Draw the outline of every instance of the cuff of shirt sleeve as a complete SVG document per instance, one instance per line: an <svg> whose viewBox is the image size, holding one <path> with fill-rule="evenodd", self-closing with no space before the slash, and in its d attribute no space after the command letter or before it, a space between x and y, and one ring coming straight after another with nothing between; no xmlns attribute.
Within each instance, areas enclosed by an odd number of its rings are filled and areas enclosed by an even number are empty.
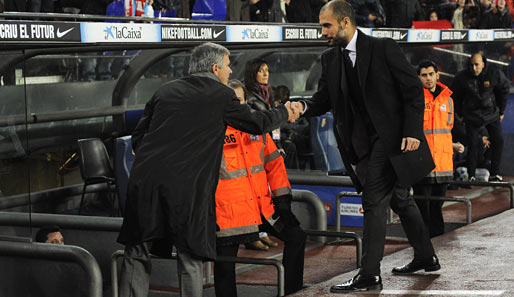
<svg viewBox="0 0 514 297"><path fill-rule="evenodd" d="M301 116L302 115L306 112L308 108L306 102L303 100L298 101L301 102L304 108L305 109L301 112Z"/></svg>

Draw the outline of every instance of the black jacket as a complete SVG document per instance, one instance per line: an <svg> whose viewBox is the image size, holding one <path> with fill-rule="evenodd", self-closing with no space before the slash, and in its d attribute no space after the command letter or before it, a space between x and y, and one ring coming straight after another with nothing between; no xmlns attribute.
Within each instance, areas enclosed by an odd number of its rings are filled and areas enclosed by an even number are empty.
<svg viewBox="0 0 514 297"><path fill-rule="evenodd" d="M315 22L315 19L312 14L313 14L308 0L291 0L290 4L286 6L286 14L287 22L292 23L311 23Z"/></svg>
<svg viewBox="0 0 514 297"><path fill-rule="evenodd" d="M251 90L248 93L248 105L253 109L261 111L264 111L272 109L268 103L260 96L255 92ZM280 142L281 141L275 140L274 141L278 149L284 149ZM273 139L272 131L270 130L266 132L268 132Z"/></svg>
<svg viewBox="0 0 514 297"><path fill-rule="evenodd" d="M121 244L136 244L148 241L159 243L159 247L173 243L178 249L203 258L215 258L216 229L215 196L221 162L224 136L227 125L252 134L261 134L270 127L277 127L287 119L287 110L282 106L271 111L259 112L251 110L248 105L241 105L233 90L210 77L201 74L184 77L161 86L146 105L143 116L134 131L133 144L136 155L130 175L128 186L126 208L123 224L118 239Z"/></svg>
<svg viewBox="0 0 514 297"><path fill-rule="evenodd" d="M386 26L394 28L412 28L412 21L420 21L425 20L424 14L418 1L416 0L387 0L384 8L386 13Z"/></svg>
<svg viewBox="0 0 514 297"><path fill-rule="evenodd" d="M420 180L435 167L423 133L424 97L422 85L415 71L406 59L398 45L391 39L384 39L371 37L359 31L357 39L357 55L356 66L365 106L378 136L383 141L387 155L391 161L400 183L404 185L411 185ZM303 116L307 117L320 115L332 109L334 116L334 130L344 164L357 189L361 189L360 182L349 164L356 164L357 158L352 145L353 115L349 100L349 91L345 71L341 71L342 63L342 54L339 47L334 47L325 51L321 56L322 74L318 86L318 90L313 96L311 100L306 100L307 109ZM413 137L422 141L419 150L406 153L401 153L401 142L403 137Z"/></svg>
<svg viewBox="0 0 514 297"><path fill-rule="evenodd" d="M88 1L84 1L80 11L81 14L102 15L106 15L106 10L107 6L113 1L107 0L92 0Z"/></svg>
<svg viewBox="0 0 514 297"><path fill-rule="evenodd" d="M265 110L269 110L270 108L269 104L260 96L255 92L251 90L248 93L248 99L247 97L248 103L253 109L263 111Z"/></svg>
<svg viewBox="0 0 514 297"><path fill-rule="evenodd" d="M506 28L508 29L512 28L513 21L512 17L506 7L503 12L498 11L496 10L492 10L488 12L483 14L480 20L479 28L484 29Z"/></svg>
<svg viewBox="0 0 514 297"><path fill-rule="evenodd" d="M380 27L385 25L385 12L382 6L378 0L352 0L351 3L355 11L357 25L363 27L369 27L371 28L376 27ZM378 18L374 21L369 20L369 13L377 17ZM378 19L380 17L381 21Z"/></svg>
<svg viewBox="0 0 514 297"><path fill-rule="evenodd" d="M458 72L453 81L451 88L455 105L456 114L464 118L465 123L475 126L482 126L493 122L499 119L499 115L503 114L505 109L509 93L510 83L503 73L495 67L488 65L486 60L486 65L479 76L475 76L473 72L469 69Z"/></svg>

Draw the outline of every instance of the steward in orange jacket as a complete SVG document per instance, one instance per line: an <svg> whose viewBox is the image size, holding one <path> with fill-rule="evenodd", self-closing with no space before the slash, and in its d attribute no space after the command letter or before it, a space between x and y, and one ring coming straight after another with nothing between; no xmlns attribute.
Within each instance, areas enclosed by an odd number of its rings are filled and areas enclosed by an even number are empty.
<svg viewBox="0 0 514 297"><path fill-rule="evenodd" d="M262 224L261 215L273 226L277 221L271 195L278 201L284 199L290 203L291 190L283 160L269 134L261 135L251 135L237 130L228 126L225 135L225 141L218 185L216 192L216 204L217 224L220 230L216 233L218 237L230 236L258 231L258 225Z"/></svg>
<svg viewBox="0 0 514 297"><path fill-rule="evenodd" d="M283 263L285 271L285 293L290 294L301 289L303 285L304 252L305 248L306 234L300 227L298 221L291 210L292 193L286 172L283 159L269 134L259 135L252 135L227 127L216 197L217 236L216 251L218 256L237 256L239 244L259 240L258 231L264 231L284 241ZM214 262L215 297L237 297L237 293L235 277L235 263ZM242 104L246 103L244 87L242 83L236 80L231 80L228 85L232 87Z"/></svg>
<svg viewBox="0 0 514 297"><path fill-rule="evenodd" d="M446 181L453 180L453 157L452 136L451 131L454 124L454 109L453 101L451 97L452 91L444 84L437 82L436 87L442 89L435 99L430 90L424 88L425 98L424 123L424 133L430 149L434 162L436 166L430 174L425 178L432 182L441 183Z"/></svg>
<svg viewBox="0 0 514 297"><path fill-rule="evenodd" d="M452 92L448 87L443 84L438 82L439 76L438 70L436 64L431 61L424 61L418 65L418 74L424 88L425 105L424 116L424 133L427 141L436 167L419 183L413 186L415 195L424 196L445 196L447 188L446 182L453 179L453 148L451 131L454 121L454 105L451 96ZM424 221L429 231L431 237L437 236L444 233L444 221L442 211L443 201L415 199Z"/></svg>
<svg viewBox="0 0 514 297"><path fill-rule="evenodd" d="M290 208L292 195L283 159L269 134L259 135L252 135L237 130L231 127L227 127L219 180L216 192L217 244L218 255L233 256L237 255L237 248L239 244L258 240L259 225L261 230L269 233L285 242L283 261L285 272L285 290L287 295L302 288L305 241L306 237ZM234 271L232 263L215 263L215 286L216 296L237 296Z"/></svg>

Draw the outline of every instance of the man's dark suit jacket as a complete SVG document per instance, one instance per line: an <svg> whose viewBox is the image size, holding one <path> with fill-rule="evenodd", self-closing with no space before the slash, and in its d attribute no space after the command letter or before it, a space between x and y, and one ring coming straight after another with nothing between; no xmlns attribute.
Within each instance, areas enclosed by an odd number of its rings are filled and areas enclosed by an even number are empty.
<svg viewBox="0 0 514 297"><path fill-rule="evenodd" d="M424 99L423 87L414 69L406 59L398 45L391 39L386 39L370 37L359 31L357 38L357 57L356 64L359 82L367 111L379 138L383 141L386 152L390 159L400 184L410 186L428 174L435 167L423 133ZM350 104L348 85L345 72L342 68L342 53L340 47L334 47L325 51L321 56L322 74L318 86L318 90L313 96L311 100L306 100L307 109L303 116L307 117L320 115L332 109L335 122L334 132L339 144L339 149L346 167L358 191L362 188L350 164L356 164L357 158L351 142L353 117ZM422 141L420 147L417 151L401 153L401 141L403 137L413 137Z"/></svg>

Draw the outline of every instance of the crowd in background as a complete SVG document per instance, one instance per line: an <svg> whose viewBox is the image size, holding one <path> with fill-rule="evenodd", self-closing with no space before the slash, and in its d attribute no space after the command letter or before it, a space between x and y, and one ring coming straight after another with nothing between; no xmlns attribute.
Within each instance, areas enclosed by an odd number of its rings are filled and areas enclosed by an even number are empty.
<svg viewBox="0 0 514 297"><path fill-rule="evenodd" d="M115 16L176 17L191 18L195 8L203 2L221 3L226 11L225 20L234 21L317 23L320 8L330 0L112 0L93 0L89 1L71 0L0 0L0 11L7 11L57 13L73 13ZM362 27L421 28L445 28L466 29L513 28L514 0L348 0L355 10L357 24ZM308 123L301 121L295 124L285 124L273 137L286 160L286 166L293 169L310 167L307 161L301 158L304 152L310 152ZM80 80L91 81L113 79L118 71L113 71L113 59L82 58L80 62ZM267 107L274 105L274 101L283 102L289 99L289 91L287 86L270 86L264 83L247 86L250 93L262 99ZM503 46L489 45L478 45L467 49L474 52L481 51L490 58L509 61L514 48L508 43ZM445 61L445 68L459 70L466 69L468 65L467 57L455 56L453 61ZM427 57L423 48L410 54L409 60L414 64ZM146 73L151 77L165 77L171 62L160 65L167 69ZM509 78L514 82L514 63L511 61L508 73ZM456 44L451 47L458 52L465 52L462 44ZM125 52L105 52L96 54L107 56L114 54L126 55ZM488 148L488 133L484 130L484 148ZM487 155L478 161L484 163L491 162ZM265 61L261 61L256 70L263 64L267 65ZM436 64L442 64L436 57ZM123 63L128 63L127 59L122 59Z"/></svg>
<svg viewBox="0 0 514 297"><path fill-rule="evenodd" d="M71 0L0 0L0 11L74 13L101 15L160 17L158 16L191 18L196 8L201 9L207 6L216 7L223 7L221 18L230 21L280 22L299 23L317 23L320 8L329 0L113 0L93 0L89 1ZM349 0L354 8L358 26L373 27L412 28L417 22L432 21L435 28L440 28L441 24L448 28L464 29L481 28L511 28L513 23L514 9L514 0ZM426 23L422 26L432 26Z"/></svg>

